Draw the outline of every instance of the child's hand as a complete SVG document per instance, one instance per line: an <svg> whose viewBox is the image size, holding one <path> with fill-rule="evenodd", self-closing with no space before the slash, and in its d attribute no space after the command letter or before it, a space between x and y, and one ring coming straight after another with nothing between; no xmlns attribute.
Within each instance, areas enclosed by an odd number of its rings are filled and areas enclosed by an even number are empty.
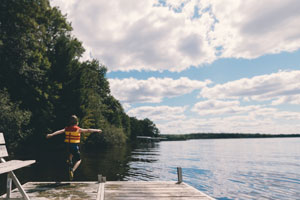
<svg viewBox="0 0 300 200"><path fill-rule="evenodd" d="M48 139L52 137L52 134L47 134L46 137Z"/></svg>
<svg viewBox="0 0 300 200"><path fill-rule="evenodd" d="M102 133L102 130L100 129L99 128L98 133Z"/></svg>

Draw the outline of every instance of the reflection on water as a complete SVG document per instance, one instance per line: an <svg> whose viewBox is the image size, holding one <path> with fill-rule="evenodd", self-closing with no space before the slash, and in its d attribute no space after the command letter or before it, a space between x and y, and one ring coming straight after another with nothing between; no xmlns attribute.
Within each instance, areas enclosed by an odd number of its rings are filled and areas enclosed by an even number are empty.
<svg viewBox="0 0 300 200"><path fill-rule="evenodd" d="M152 180L157 179L160 177L155 174L152 172L156 169L155 167L155 163L157 163L160 156L159 147L160 143L142 143L144 144L139 144L131 153L131 158L128 164L130 166L129 169L128 173L126 177L124 177L124 180Z"/></svg>
<svg viewBox="0 0 300 200"><path fill-rule="evenodd" d="M118 180L160 180L177 181L176 169L179 165L183 170L183 180L198 189L218 199L299 199L300 195L300 138L276 138L274 139L239 139L197 140L153 143L151 144L142 144L132 147L128 146L120 148L110 149L103 151L82 151L82 163L75 175L75 181L97 181L97 174L101 174L107 177L107 180L113 181ZM17 171L18 175L23 183L29 181L63 181L68 179L65 161L66 156L65 153L53 152L48 155L44 155L39 158L37 164L32 167L23 169ZM2 181L1 183L1 193L4 193ZM60 152L64 152L63 148Z"/></svg>
<svg viewBox="0 0 300 200"><path fill-rule="evenodd" d="M153 146L143 146L136 148L132 151L131 159L128 164L129 168L129 174L123 178L127 180L177 180L176 171L177 166L183 167L183 177L184 181L204 192L218 199L299 199L300 195L300 138L275 138L273 139L238 139L216 140L196 140L172 142L160 142Z"/></svg>

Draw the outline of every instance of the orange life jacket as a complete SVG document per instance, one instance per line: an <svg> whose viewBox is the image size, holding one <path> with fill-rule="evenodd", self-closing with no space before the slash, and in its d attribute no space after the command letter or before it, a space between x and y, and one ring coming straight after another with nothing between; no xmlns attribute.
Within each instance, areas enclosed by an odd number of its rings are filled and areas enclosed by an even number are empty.
<svg viewBox="0 0 300 200"><path fill-rule="evenodd" d="M75 125L76 126L70 126L65 128L65 142L68 143L80 143L80 135L81 135L79 131L80 128L79 127Z"/></svg>

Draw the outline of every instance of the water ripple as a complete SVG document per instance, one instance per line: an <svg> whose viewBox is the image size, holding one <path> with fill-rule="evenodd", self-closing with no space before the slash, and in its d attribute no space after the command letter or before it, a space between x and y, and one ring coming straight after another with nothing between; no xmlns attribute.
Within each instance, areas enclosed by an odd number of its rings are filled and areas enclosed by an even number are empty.
<svg viewBox="0 0 300 200"><path fill-rule="evenodd" d="M184 181L198 189L203 191L217 199L299 199L300 195L300 138L276 138L274 139L238 139L216 140L195 140L175 142L161 142L158 146L144 150L142 148L134 151L130 164L131 179L164 180L177 180L176 167L180 165L183 169L183 177Z"/></svg>

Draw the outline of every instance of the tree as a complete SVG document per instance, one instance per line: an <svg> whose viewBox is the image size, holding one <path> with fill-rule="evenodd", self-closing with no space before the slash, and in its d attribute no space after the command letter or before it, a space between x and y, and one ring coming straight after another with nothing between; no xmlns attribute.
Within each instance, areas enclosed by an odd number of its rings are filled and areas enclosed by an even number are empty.
<svg viewBox="0 0 300 200"><path fill-rule="evenodd" d="M0 58L1 62L0 69L1 72L0 77L1 81L0 85L0 89L6 88L11 97L12 101L20 102L20 107L31 111L32 117L30 123L36 132L43 132L47 130L49 123L52 119L53 113L53 105L50 99L52 96L51 92L54 86L49 78L53 64L53 60L51 60L51 55L57 42L57 38L71 31L71 26L66 22L64 18L56 8L51 8L47 0L2 0L0 6L0 27Z"/></svg>
<svg viewBox="0 0 300 200"><path fill-rule="evenodd" d="M9 149L11 149L15 148L20 141L26 139L26 138L30 133L29 129L25 127L29 124L30 116L31 118L31 114L29 111L25 110L21 110L19 107L19 103L15 103L11 102L9 95L7 91L8 90L0 90L0 111L1 109L0 116L0 132L3 132L5 136L6 142L7 145Z"/></svg>
<svg viewBox="0 0 300 200"><path fill-rule="evenodd" d="M57 8L52 8L47 0L2 0L0 6L0 88L5 98L2 101L2 105L9 105L10 110L15 108L16 112L10 113L15 117L19 116L17 130L19 136L30 131L31 141L39 148L46 134L58 128L64 127L70 115L75 114L80 118L80 127L100 127L104 130L103 139L95 137L95 144L104 142L111 145L123 143L129 138L134 138L139 131L146 134L155 135L157 131L155 125L149 120L133 120L126 114L120 102L112 96L106 76L107 69L96 60L82 62L81 59L84 49L81 42L71 34L72 28L70 24Z"/></svg>
<svg viewBox="0 0 300 200"><path fill-rule="evenodd" d="M136 139L137 136L145 136L154 137L158 137L160 132L159 133L159 129L156 126L151 120L147 118L143 120L139 120L134 117L130 117L131 136L131 139Z"/></svg>
<svg viewBox="0 0 300 200"><path fill-rule="evenodd" d="M145 136L156 137L159 135L159 131L155 124L150 120L147 118L145 118L145 119L141 121L142 125L142 127L143 133L141 133Z"/></svg>

